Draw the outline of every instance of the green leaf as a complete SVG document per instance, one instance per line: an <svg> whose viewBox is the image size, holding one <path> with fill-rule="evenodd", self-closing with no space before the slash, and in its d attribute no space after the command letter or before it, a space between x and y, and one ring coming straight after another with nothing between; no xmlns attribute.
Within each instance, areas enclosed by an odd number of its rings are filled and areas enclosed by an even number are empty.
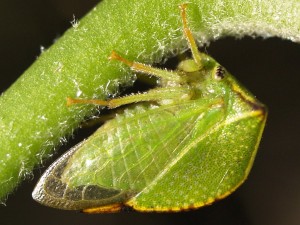
<svg viewBox="0 0 300 225"><path fill-rule="evenodd" d="M119 86L132 84L133 78L127 69L117 70L107 59L112 50L128 54L127 58L149 63L158 62L164 58L183 50L187 47L182 34L178 6L182 1L169 0L171 1L108 0L102 2L69 30L50 48L42 54L36 61L0 98L0 187L0 199L4 199L13 188L32 171L33 167L49 156L55 147L63 143L65 137L71 134L85 117L93 114L96 110L89 106L66 108L66 97L99 98L105 98L110 94L116 94ZM256 35L264 37L276 36L300 43L300 2L296 0L282 1L278 0L248 0L244 1L222 0L195 0L190 2L189 11L189 19L191 27L201 45L225 36L242 37L246 35Z"/></svg>

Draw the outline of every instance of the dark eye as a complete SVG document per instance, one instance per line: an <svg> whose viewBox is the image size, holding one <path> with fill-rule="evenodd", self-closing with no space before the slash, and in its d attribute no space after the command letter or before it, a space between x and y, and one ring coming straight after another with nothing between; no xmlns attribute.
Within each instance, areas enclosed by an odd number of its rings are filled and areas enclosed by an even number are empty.
<svg viewBox="0 0 300 225"><path fill-rule="evenodd" d="M219 65L216 70L215 75L215 79L220 80L222 80L225 76L226 73L225 68Z"/></svg>

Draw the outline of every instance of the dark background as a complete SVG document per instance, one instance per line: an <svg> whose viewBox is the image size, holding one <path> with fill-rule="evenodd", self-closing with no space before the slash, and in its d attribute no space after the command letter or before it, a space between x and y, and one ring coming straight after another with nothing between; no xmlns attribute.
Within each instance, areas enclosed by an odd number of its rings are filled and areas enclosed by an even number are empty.
<svg viewBox="0 0 300 225"><path fill-rule="evenodd" d="M199 224L204 225L223 224L240 225L245 224L254 225L258 224L271 225L278 224L293 225L299 224L300 218L300 150L299 146L300 134L300 106L299 102L300 92L300 45L274 38L266 40L247 38L236 40L232 38L227 38L210 44L205 50L220 62L263 102L269 107L269 116L261 145L252 171L247 181L234 193L229 197L210 206L193 211L173 214L125 212L116 214L88 215L76 212L62 211L41 206L32 200L31 193L37 180L45 168L36 169L34 179L25 181L8 199L5 206L0 206L0 223L13 225L18 224L50 225L57 224L111 224ZM47 47L69 27L74 14L79 19L99 1L95 0L90 1L76 0L0 0L0 91L7 89L34 60L40 53L40 46ZM71 140L70 146L64 146L61 150L60 154L79 140ZM79 131L78 136L86 135L87 131Z"/></svg>

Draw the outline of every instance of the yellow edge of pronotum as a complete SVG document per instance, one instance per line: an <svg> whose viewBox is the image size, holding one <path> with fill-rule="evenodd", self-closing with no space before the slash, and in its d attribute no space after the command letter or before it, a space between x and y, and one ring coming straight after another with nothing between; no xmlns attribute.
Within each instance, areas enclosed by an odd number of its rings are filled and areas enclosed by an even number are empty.
<svg viewBox="0 0 300 225"><path fill-rule="evenodd" d="M196 209L209 205L218 200L220 200L226 197L236 190L244 181L245 179L244 180L239 183L239 184L229 191L221 195L214 198L211 197L206 200L208 201L195 203L193 204L180 207L160 207L152 208L142 207L135 205L135 202L130 200L131 201L126 202L125 205L130 207L137 211L142 212L177 212L191 210Z"/></svg>
<svg viewBox="0 0 300 225"><path fill-rule="evenodd" d="M236 80L235 82L231 82L232 85L231 86L233 91L240 94L240 96L241 94L243 98L248 101L253 103L258 101L253 97L250 96L252 95L246 95L244 94L244 90L242 90L239 86L235 84Z"/></svg>
<svg viewBox="0 0 300 225"><path fill-rule="evenodd" d="M249 163L247 168L246 169L246 177L249 174L251 169L254 162L255 156L257 152L263 132L265 127L266 121L268 115L268 111L266 107L264 112L260 111L262 116L264 116L262 123L261 129L260 129L258 137L256 142L255 147L253 152Z"/></svg>

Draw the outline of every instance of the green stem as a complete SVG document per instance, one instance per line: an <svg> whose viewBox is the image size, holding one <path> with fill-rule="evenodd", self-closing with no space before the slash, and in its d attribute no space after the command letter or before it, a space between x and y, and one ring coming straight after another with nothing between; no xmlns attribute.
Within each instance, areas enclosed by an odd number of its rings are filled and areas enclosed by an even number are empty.
<svg viewBox="0 0 300 225"><path fill-rule="evenodd" d="M32 171L33 167L49 156L55 147L63 143L66 137L71 134L85 117L92 115L96 110L92 107L87 105L76 107L66 108L66 97L96 98L105 99L108 95L117 93L118 86L132 84L133 79L129 71L120 63L107 61L112 49L125 55L129 59L148 63L159 62L163 58L183 50L187 47L182 34L182 27L178 5L183 1L175 0L130 0L108 0L102 2L76 25L65 33L53 46L43 53L36 61L0 98L0 199L4 199L13 188ZM245 0L241 1L229 0L189 0L188 13L188 21L200 44L204 44L216 39L229 35L237 37L248 35L257 35L265 37L276 36L291 40L300 43L300 0Z"/></svg>

